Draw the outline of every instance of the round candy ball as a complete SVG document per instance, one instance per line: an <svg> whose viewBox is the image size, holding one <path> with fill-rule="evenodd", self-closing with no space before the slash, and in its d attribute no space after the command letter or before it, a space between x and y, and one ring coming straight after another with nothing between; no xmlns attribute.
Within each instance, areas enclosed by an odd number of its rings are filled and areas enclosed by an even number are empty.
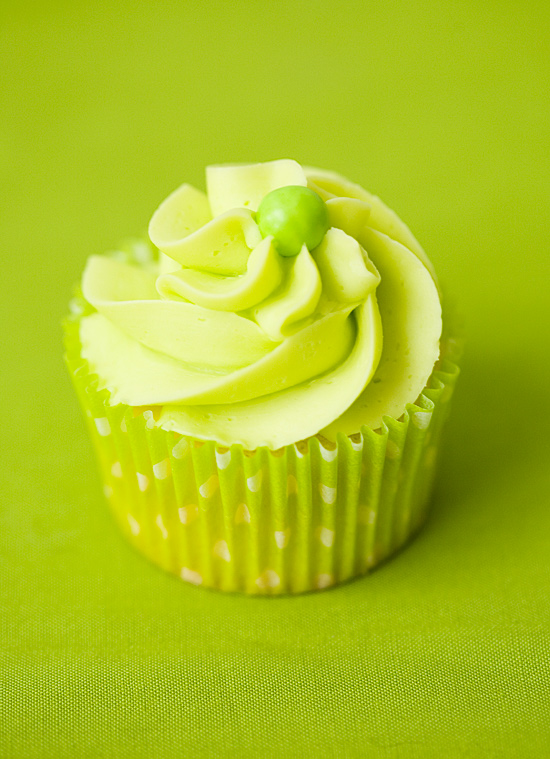
<svg viewBox="0 0 550 759"><path fill-rule="evenodd" d="M310 251L317 246L322 240L329 227L328 213L326 205L317 193L304 186L286 186L274 190L266 195L262 200L258 209L256 218L261 234L265 237L272 235L278 252L284 256L296 256L305 244Z"/></svg>

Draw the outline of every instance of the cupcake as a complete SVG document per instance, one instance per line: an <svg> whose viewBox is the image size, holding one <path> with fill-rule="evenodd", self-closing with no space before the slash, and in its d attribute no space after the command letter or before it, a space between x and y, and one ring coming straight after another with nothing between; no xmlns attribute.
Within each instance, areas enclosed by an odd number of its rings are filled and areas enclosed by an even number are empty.
<svg viewBox="0 0 550 759"><path fill-rule="evenodd" d="M457 374L457 347L432 265L406 225L376 197L338 174L280 160L261 164L209 166L206 171L206 194L186 183L170 195L152 216L148 241L136 240L109 254L90 257L65 326L67 363L87 420L98 457L106 495L118 523L132 544L160 567L195 585L256 594L295 593L325 588L368 572L403 546L425 521L442 427Z"/></svg>

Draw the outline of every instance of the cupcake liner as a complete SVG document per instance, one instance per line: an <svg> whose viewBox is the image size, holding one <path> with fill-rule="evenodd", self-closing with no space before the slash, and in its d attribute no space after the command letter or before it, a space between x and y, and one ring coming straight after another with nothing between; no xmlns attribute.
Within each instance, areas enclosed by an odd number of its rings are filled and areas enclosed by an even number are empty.
<svg viewBox="0 0 550 759"><path fill-rule="evenodd" d="M238 444L224 449L212 441L195 440L155 426L154 410L109 404L109 391L98 389L98 379L80 356L79 323L90 307L79 297L72 302L72 315L65 323L66 362L89 427L99 463L106 495L117 522L131 544L160 567L195 585L254 594L298 593L328 587L364 574L397 551L416 533L426 518L441 434L458 373L459 344L448 338L442 340L442 356L417 404L409 404L400 421L386 417L380 430L363 429L354 436L339 435L335 444L317 436L275 451L264 447L248 452Z"/></svg>

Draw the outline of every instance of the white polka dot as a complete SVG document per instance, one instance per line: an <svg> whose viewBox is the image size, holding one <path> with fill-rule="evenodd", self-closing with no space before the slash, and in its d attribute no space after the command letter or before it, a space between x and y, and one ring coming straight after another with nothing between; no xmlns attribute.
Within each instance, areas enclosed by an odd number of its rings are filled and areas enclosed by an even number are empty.
<svg viewBox="0 0 550 759"><path fill-rule="evenodd" d="M220 452L216 450L215 454L216 458L217 465L219 469L226 469L229 465L231 461L231 453L230 449L225 452Z"/></svg>
<svg viewBox="0 0 550 759"><path fill-rule="evenodd" d="M320 541L324 546L328 548L332 547L334 540L334 531L330 529L325 527L321 527L318 532Z"/></svg>
<svg viewBox="0 0 550 759"><path fill-rule="evenodd" d="M334 579L332 575L327 573L322 573L317 576L316 581L316 588L321 589L326 588L334 584Z"/></svg>
<svg viewBox="0 0 550 759"><path fill-rule="evenodd" d="M161 515L159 513L156 518L156 524L161 532L163 539L167 539L168 535L168 532L165 526Z"/></svg>
<svg viewBox="0 0 550 759"><path fill-rule="evenodd" d="M242 502L238 507L235 514L235 524L246 523L250 523L250 519L251 519L249 510L246 504Z"/></svg>
<svg viewBox="0 0 550 759"><path fill-rule="evenodd" d="M215 543L213 550L214 554L226 562L230 562L231 558L230 552L226 540L220 540Z"/></svg>
<svg viewBox="0 0 550 759"><path fill-rule="evenodd" d="M401 455L401 451L397 444L388 438L386 448L386 458L393 460L397 459Z"/></svg>
<svg viewBox="0 0 550 759"><path fill-rule="evenodd" d="M219 480L217 475L213 475L199 487L199 493L203 498L208 499L212 497L216 492L219 486Z"/></svg>
<svg viewBox="0 0 550 759"><path fill-rule="evenodd" d="M127 515L127 520L129 524L132 534L136 536L140 533L140 526L136 519L129 513Z"/></svg>
<svg viewBox="0 0 550 759"><path fill-rule="evenodd" d="M251 477L247 479L247 485L248 489L252 492L258 492L261 488L263 476L262 475L262 470L259 470L256 474Z"/></svg>
<svg viewBox="0 0 550 759"><path fill-rule="evenodd" d="M183 567L180 573L181 578L186 581L193 584L198 585L202 584L202 576L197 572L187 568Z"/></svg>
<svg viewBox="0 0 550 759"><path fill-rule="evenodd" d="M415 426L419 429L427 429L431 421L432 416L431 412L416 412L412 414L412 421Z"/></svg>
<svg viewBox="0 0 550 759"><path fill-rule="evenodd" d="M146 428L150 430L154 428L155 424L154 416L152 411L151 410L147 410L143 412L143 416L146 422Z"/></svg>
<svg viewBox="0 0 550 759"><path fill-rule="evenodd" d="M259 588L264 589L269 588L273 588L277 587L280 583L280 579L278 575L274 570L266 569L256 580L256 584Z"/></svg>
<svg viewBox="0 0 550 759"><path fill-rule="evenodd" d="M166 479L170 474L170 464L169 459L165 459L153 465L153 472L155 477L160 480Z"/></svg>
<svg viewBox="0 0 550 759"><path fill-rule="evenodd" d="M278 548L282 549L286 547L288 543L290 535L290 529L287 529L283 531L275 531L274 534L275 540Z"/></svg>
<svg viewBox="0 0 550 759"><path fill-rule="evenodd" d="M105 485L103 488L103 492L106 498L109 499L112 497L113 493L113 489L109 485Z"/></svg>
<svg viewBox="0 0 550 759"><path fill-rule="evenodd" d="M123 474L121 465L119 461L115 461L117 462L114 462L111 468L111 474L116 478L122 478Z"/></svg>
<svg viewBox="0 0 550 759"><path fill-rule="evenodd" d="M149 480L147 476L138 472L136 473L138 482L138 486L141 492L145 492L149 486Z"/></svg>
<svg viewBox="0 0 550 759"><path fill-rule="evenodd" d="M193 504L189 504L189 505L181 507L178 510L180 522L183 524L189 524L197 518L198 514L198 509L197 505Z"/></svg>
<svg viewBox="0 0 550 759"><path fill-rule="evenodd" d="M298 492L298 484L295 476L290 474L287 479L287 495L293 494Z"/></svg>
<svg viewBox="0 0 550 759"><path fill-rule="evenodd" d="M71 313L75 315L79 315L83 313L83 307L81 303L76 300L71 300L69 303L69 309Z"/></svg>
<svg viewBox="0 0 550 759"><path fill-rule="evenodd" d="M175 459L183 459L185 456L189 448L189 444L185 438L183 438L172 448L172 454Z"/></svg>
<svg viewBox="0 0 550 759"><path fill-rule="evenodd" d="M337 449L327 449L320 443L319 447L322 457L325 461L330 462L335 460L338 454Z"/></svg>
<svg viewBox="0 0 550 759"><path fill-rule="evenodd" d="M100 418L95 418L95 424L98 432L100 436L105 437L111 435L111 430L109 422L105 416Z"/></svg>
<svg viewBox="0 0 550 759"><path fill-rule="evenodd" d="M320 484L319 488L322 500L327 504L333 504L335 501L337 492L336 488L332 487L322 484Z"/></svg>
<svg viewBox="0 0 550 759"><path fill-rule="evenodd" d="M361 524L368 525L373 525L376 521L377 513L374 509L370 509L368 506L364 505L358 508L358 520Z"/></svg>

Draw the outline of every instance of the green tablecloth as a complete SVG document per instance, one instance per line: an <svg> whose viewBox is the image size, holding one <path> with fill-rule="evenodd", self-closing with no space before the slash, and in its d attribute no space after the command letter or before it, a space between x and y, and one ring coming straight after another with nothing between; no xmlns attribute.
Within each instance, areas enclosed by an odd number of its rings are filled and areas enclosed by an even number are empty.
<svg viewBox="0 0 550 759"><path fill-rule="evenodd" d="M0 555L0 757L29 757L550 757L550 540L548 288L549 118L548 14L545 3L309 2L100 2L35 3L6 9L1 28L2 299L2 390ZM185 585L153 568L126 545L108 515L85 430L61 360L59 320L87 256L144 229L154 207L184 179L201 185L203 166L211 162L265 160L283 156L338 170L378 193L408 221L462 305L468 328L468 347L430 520L412 546L369 577L332 591L297 598L255 599L225 596Z"/></svg>

